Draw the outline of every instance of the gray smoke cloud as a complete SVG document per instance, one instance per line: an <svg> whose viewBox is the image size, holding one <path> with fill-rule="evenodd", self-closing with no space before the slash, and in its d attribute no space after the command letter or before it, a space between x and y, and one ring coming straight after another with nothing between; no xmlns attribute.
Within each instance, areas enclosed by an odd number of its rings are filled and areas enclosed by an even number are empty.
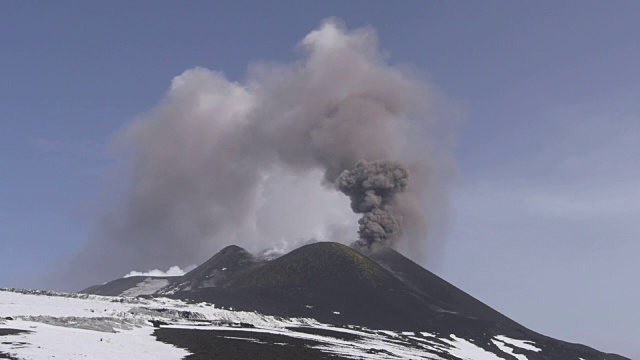
<svg viewBox="0 0 640 360"><path fill-rule="evenodd" d="M427 234L429 218L440 220L446 193L446 184L452 170L448 140L450 116L445 113L437 91L400 67L388 65L384 53L379 50L375 31L369 27L348 31L338 19L327 19L298 44L299 59L291 64L251 64L243 82L230 81L222 73L202 68L190 69L173 79L169 91L160 105L121 130L113 141L125 165L123 186L110 193L108 210L103 211L84 250L71 261L69 271L50 283L51 287L78 288L115 278L128 271L189 265L202 262L226 245L235 244L256 252L287 241L298 242L302 239L335 240L363 245L387 244L410 250L414 259L423 260L428 249ZM353 211L363 215L358 224L357 216L348 211L347 199L341 192L349 196Z"/></svg>
<svg viewBox="0 0 640 360"><path fill-rule="evenodd" d="M406 190L409 180L409 173L405 165L395 161L372 161L360 160L352 170L344 170L336 182L338 189L348 196L351 201L351 207L354 212L364 214L359 221L359 229L358 233L360 238L356 244L359 249L367 250L382 246L390 246L399 239L402 233L402 221L399 217L395 208L396 194Z"/></svg>

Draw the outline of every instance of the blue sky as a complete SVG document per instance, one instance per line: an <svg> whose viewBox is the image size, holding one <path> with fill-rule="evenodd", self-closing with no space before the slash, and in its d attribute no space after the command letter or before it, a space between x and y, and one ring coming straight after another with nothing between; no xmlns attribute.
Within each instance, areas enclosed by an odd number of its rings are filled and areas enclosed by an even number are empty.
<svg viewBox="0 0 640 360"><path fill-rule="evenodd" d="M459 174L451 192L451 210L441 252L430 268L456 285L527 326L548 335L639 358L640 348L632 335L640 333L638 273L640 193L638 160L640 156L640 71L636 70L640 60L640 4L631 1L493 2L362 2L238 2L222 4L203 2L125 2L91 3L76 1L52 3L27 1L4 3L0 12L0 99L0 161L4 169L0 178L0 286L28 286L37 275L68 260L87 240L89 228L108 182L108 169L116 159L107 145L115 132L161 101L173 77L196 65L223 72L232 80L242 81L248 65L258 62L288 62L296 59L295 44L329 16L341 17L349 28L371 26L377 30L381 48L388 52L388 63L410 67L441 90L464 113L456 150Z"/></svg>

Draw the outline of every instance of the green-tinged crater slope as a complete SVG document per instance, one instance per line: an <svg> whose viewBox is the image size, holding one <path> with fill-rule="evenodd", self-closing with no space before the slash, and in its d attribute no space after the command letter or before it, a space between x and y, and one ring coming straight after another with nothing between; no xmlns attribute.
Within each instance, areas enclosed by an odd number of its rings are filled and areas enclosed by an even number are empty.
<svg viewBox="0 0 640 360"><path fill-rule="evenodd" d="M365 256L342 244L325 242L305 246L267 264L258 271L248 274L232 281L229 286L235 289L249 288L256 289L286 289L303 287L311 285L325 284L333 287L339 284L349 285L368 286L375 288L397 282L385 269Z"/></svg>

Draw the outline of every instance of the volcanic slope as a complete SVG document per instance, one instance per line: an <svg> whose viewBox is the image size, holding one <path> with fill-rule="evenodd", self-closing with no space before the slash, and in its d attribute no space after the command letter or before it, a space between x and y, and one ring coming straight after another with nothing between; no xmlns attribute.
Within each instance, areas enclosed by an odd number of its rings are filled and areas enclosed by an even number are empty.
<svg viewBox="0 0 640 360"><path fill-rule="evenodd" d="M505 337L535 344L535 350L529 351L525 357L514 347L513 357L519 359L625 359L616 355L605 354L582 345L572 344L546 337L529 330L467 294L391 249L384 249L368 257L344 245L324 242L307 245L269 262L261 262L239 247L227 247L204 264L154 294L201 303L209 303L235 311L242 310L270 315L283 319L310 318L346 331L363 326L379 336L385 333L378 330L389 330L404 334L417 334L427 331L438 339L466 338L491 354L503 353L505 343L495 339ZM203 351L201 347L222 336L216 344L217 350L225 343L231 355L236 346L223 339L240 337L218 332L199 332L195 329L159 329L164 341L198 352ZM258 343L267 343L271 340L255 337L252 329L247 329L241 338ZM449 355L439 353L440 358L458 359Z"/></svg>
<svg viewBox="0 0 640 360"><path fill-rule="evenodd" d="M369 258L385 268L405 284L425 298L433 305L447 311L451 314L461 315L491 321L514 329L527 330L524 327L463 291L390 248L383 248L368 256Z"/></svg>
<svg viewBox="0 0 640 360"><path fill-rule="evenodd" d="M252 310L280 316L297 317L310 317L321 321L339 324L355 324L377 328L404 329L418 329L436 314L428 308L422 298L381 266L347 246L335 243L317 243L302 247L286 255L234 277L229 283L222 287L176 292L172 297L202 301L214 302L219 305L240 310Z"/></svg>
<svg viewBox="0 0 640 360"><path fill-rule="evenodd" d="M130 276L132 277L121 278L108 282L102 285L91 286L79 292L81 293L108 296L128 296L132 297L146 295L154 295L160 290L172 284L179 277L135 276Z"/></svg>
<svg viewBox="0 0 640 360"><path fill-rule="evenodd" d="M204 263L189 272L182 277L175 280L173 284L159 291L157 295L168 295L180 291L187 291L205 288L210 288L223 286L236 277L252 269L257 268L264 264L265 262L257 258L239 246L231 245L224 248Z"/></svg>
<svg viewBox="0 0 640 360"><path fill-rule="evenodd" d="M235 276L249 269L259 266L264 263L242 248L234 245L230 245L224 248L204 263L182 276L163 277L135 276L117 279L101 285L91 286L79 292L82 293L107 296L130 296L153 295L165 295L172 294L178 291L187 291L202 288L215 287L224 285Z"/></svg>
<svg viewBox="0 0 640 360"><path fill-rule="evenodd" d="M373 259L365 256L351 248L337 243L322 242L304 246L268 263L256 266L235 276L222 286L175 292L172 297L197 301L212 302L220 306L286 317L307 317L334 324L367 326L371 328L399 330L422 330L426 328L449 333L467 333L485 332L518 335L529 335L528 330L392 250L381 253Z"/></svg>
<svg viewBox="0 0 640 360"><path fill-rule="evenodd" d="M235 310L256 311L261 313L289 318L310 318L339 326L362 326L372 329L418 332L425 330L443 337L452 334L473 339L487 351L497 354L499 345L492 341L496 336L506 336L535 342L541 351L526 355L528 359L588 359L596 357L603 359L618 359L616 355L604 354L585 346L568 343L543 336L526 328L479 301L391 249L384 249L369 257L363 255L349 247L336 243L322 242L304 246L270 262L249 269L232 278L223 286L176 292L172 297L208 302Z"/></svg>
<svg viewBox="0 0 640 360"><path fill-rule="evenodd" d="M469 317L492 322L496 325L491 327L490 333L495 334L501 333L520 338L524 337L536 342L547 353L558 355L564 354L568 359L579 354L592 354L597 351L587 346L559 341L533 331L523 326L480 301L390 248L383 248L368 256L373 260L391 272L401 281L426 298L431 303L437 306L452 311L440 317L440 329L447 329L453 333L470 335L478 331L471 326L465 329L458 326L460 319ZM611 358L616 359L618 355L606 354Z"/></svg>

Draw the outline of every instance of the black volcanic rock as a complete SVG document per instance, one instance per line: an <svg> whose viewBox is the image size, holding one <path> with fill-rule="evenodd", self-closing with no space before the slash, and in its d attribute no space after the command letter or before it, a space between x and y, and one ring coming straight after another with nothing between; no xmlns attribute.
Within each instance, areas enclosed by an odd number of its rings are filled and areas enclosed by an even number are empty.
<svg viewBox="0 0 640 360"><path fill-rule="evenodd" d="M338 324L353 324L382 329L418 330L426 326L433 327L444 319L452 311L440 306L410 287L380 265L349 247L336 243L322 242L304 246L262 266L251 269L234 277L225 286L174 293L174 297L213 302L219 305L240 310L256 311L273 315L293 317L311 317L320 321ZM474 324L484 327L493 325L492 321L480 322L468 317Z"/></svg>
<svg viewBox="0 0 640 360"><path fill-rule="evenodd" d="M189 292L178 292L173 296L198 301L210 301L223 306L241 310L257 311L273 315L297 317L311 317L322 321L345 324L356 323L368 326L399 327L411 323L414 327L419 324L410 316L411 310L420 307L421 300L408 287L379 265L350 248L336 243L316 243L304 246L266 264L235 277L225 286L218 288L202 289Z"/></svg>
<svg viewBox="0 0 640 360"><path fill-rule="evenodd" d="M224 248L204 263L186 274L181 278L182 289L195 289L222 286L235 276L262 263L251 254L239 246L231 245Z"/></svg>
<svg viewBox="0 0 640 360"><path fill-rule="evenodd" d="M389 248L383 248L368 256L395 275L400 280L441 308L450 310L452 316L447 317L452 324L458 321L457 315L490 321L496 324L496 333L507 334L522 338L533 339L538 346L545 350L539 357L528 354L528 359L549 359L548 354L554 354L554 359L571 358L575 356L588 358L589 354L600 353L596 350L580 344L574 344L561 341L539 334L525 327L478 300L402 255L393 249ZM625 359L614 354L605 354L605 359Z"/></svg>
<svg viewBox="0 0 640 360"><path fill-rule="evenodd" d="M373 260L388 270L404 283L423 296L432 304L453 313L490 321L504 325L514 329L525 329L524 327L463 291L402 255L393 249L387 247L379 250L368 256Z"/></svg>
<svg viewBox="0 0 640 360"><path fill-rule="evenodd" d="M326 242L320 242L304 246L268 263L257 272L246 274L231 281L229 287L236 289L248 288L261 289L283 289L288 290L304 288L339 288L343 286L359 284L375 288L383 286L396 281L384 269L373 262L368 258L342 244Z"/></svg>
<svg viewBox="0 0 640 360"><path fill-rule="evenodd" d="M153 332L158 340L189 350L192 354L186 357L190 360L233 359L256 359L301 360L340 359L340 357L328 354L312 347L322 344L311 340L297 339L281 335L264 333L251 333L253 341L246 341L242 338L248 336L246 332L230 330L226 331L218 331L196 330L169 328L161 328Z"/></svg>

